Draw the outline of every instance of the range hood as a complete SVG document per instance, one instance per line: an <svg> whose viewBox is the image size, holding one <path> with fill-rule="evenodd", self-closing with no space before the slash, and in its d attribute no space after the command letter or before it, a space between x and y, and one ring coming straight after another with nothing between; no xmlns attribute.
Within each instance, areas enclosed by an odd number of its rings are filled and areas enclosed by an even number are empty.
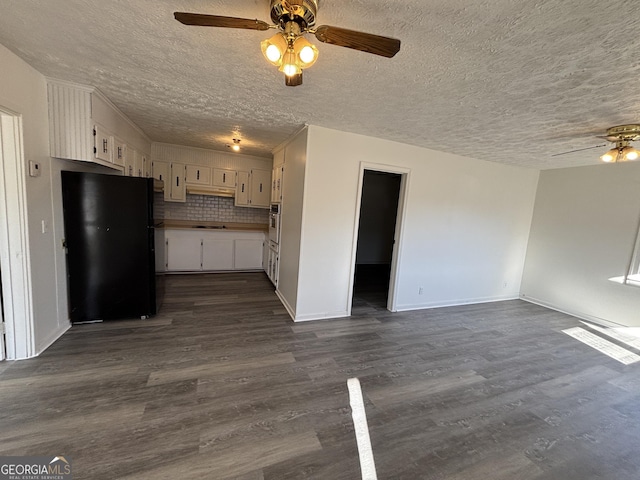
<svg viewBox="0 0 640 480"><path fill-rule="evenodd" d="M235 197L235 189L224 188L202 185L191 185L187 184L186 189L187 194L194 194L216 196L224 197L228 197L232 198Z"/></svg>

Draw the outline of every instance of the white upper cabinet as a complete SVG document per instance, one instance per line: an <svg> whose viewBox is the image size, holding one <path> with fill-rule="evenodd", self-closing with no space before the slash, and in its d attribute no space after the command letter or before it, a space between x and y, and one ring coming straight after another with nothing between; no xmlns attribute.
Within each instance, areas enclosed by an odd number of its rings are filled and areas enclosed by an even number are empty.
<svg viewBox="0 0 640 480"><path fill-rule="evenodd" d="M251 183L250 197L249 201L251 207L270 207L271 191L271 172L266 170L259 170L255 169L251 171L250 185Z"/></svg>
<svg viewBox="0 0 640 480"><path fill-rule="evenodd" d="M209 167L197 165L186 165L186 183L190 184L201 185L211 185L211 168Z"/></svg>
<svg viewBox="0 0 640 480"><path fill-rule="evenodd" d="M213 168L213 186L223 188L236 188L236 182L237 172L234 170L223 169Z"/></svg>
<svg viewBox="0 0 640 480"><path fill-rule="evenodd" d="M113 152L113 163L124 168L125 164L126 144L122 140L118 138L113 138L114 143Z"/></svg>
<svg viewBox="0 0 640 480"><path fill-rule="evenodd" d="M186 202L186 196L185 173L185 165L171 162L171 183L168 187L165 181L165 201L182 202Z"/></svg>
<svg viewBox="0 0 640 480"><path fill-rule="evenodd" d="M134 176L135 161L135 157L137 153L135 149L126 149L124 153L124 176Z"/></svg>
<svg viewBox="0 0 640 480"><path fill-rule="evenodd" d="M169 182L170 174L170 165L168 162L152 161L152 176L156 179L165 182L165 188Z"/></svg>
<svg viewBox="0 0 640 480"><path fill-rule="evenodd" d="M235 206L249 206L249 180L250 176L249 172L239 171L237 177L237 182L235 200Z"/></svg>
<svg viewBox="0 0 640 480"><path fill-rule="evenodd" d="M94 88L48 78L47 85L49 114L50 150L51 157L89 162L116 169L125 173L126 147L136 148L150 152L151 143L147 136L102 94Z"/></svg>
<svg viewBox="0 0 640 480"><path fill-rule="evenodd" d="M93 131L94 139L94 158L109 163L113 163L113 150L114 138L101 127L95 124Z"/></svg>

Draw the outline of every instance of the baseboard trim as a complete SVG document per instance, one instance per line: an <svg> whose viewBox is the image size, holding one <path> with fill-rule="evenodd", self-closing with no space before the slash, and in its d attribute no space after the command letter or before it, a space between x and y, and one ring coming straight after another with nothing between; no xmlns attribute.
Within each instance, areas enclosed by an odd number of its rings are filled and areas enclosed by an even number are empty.
<svg viewBox="0 0 640 480"><path fill-rule="evenodd" d="M65 333L71 328L71 323L66 324L62 326L52 333L37 347L35 355L23 358L25 359L37 357L47 349Z"/></svg>
<svg viewBox="0 0 640 480"><path fill-rule="evenodd" d="M515 300L521 298L517 295L504 295L506 296L490 297L483 297L471 299L463 299L451 301L439 302L432 302L424 304L397 305L395 310L399 312L406 311L439 308L467 305L498 302L511 300Z"/></svg>
<svg viewBox="0 0 640 480"><path fill-rule="evenodd" d="M294 320L296 322L304 322L318 320L324 320L349 317L351 316L345 311L340 312L329 313L323 314L314 314L300 315L295 317Z"/></svg>
<svg viewBox="0 0 640 480"><path fill-rule="evenodd" d="M276 295L279 299L283 305L293 321L295 321L295 311L290 305L283 295L282 295L278 289L275 290Z"/></svg>
<svg viewBox="0 0 640 480"><path fill-rule="evenodd" d="M524 301L544 307L570 316L606 327L625 327L626 325L617 323L604 319L579 312L571 311L562 308L555 305L529 296L521 295L519 298Z"/></svg>

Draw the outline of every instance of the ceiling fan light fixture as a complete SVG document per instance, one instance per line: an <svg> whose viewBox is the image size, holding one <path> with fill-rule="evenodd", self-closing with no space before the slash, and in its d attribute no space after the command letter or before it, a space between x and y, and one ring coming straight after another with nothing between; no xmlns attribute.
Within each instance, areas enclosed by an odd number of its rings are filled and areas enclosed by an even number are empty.
<svg viewBox="0 0 640 480"><path fill-rule="evenodd" d="M600 157L600 158L603 162L610 163L615 162L616 159L618 155L618 150L616 149L611 149Z"/></svg>
<svg viewBox="0 0 640 480"><path fill-rule="evenodd" d="M308 68L312 66L317 60L319 52L317 48L307 40L302 37L300 37L295 40L294 45L294 49L295 53L301 64L301 68Z"/></svg>
<svg viewBox="0 0 640 480"><path fill-rule="evenodd" d="M302 69L298 61L297 57L293 48L289 48L285 54L283 58L282 65L279 70L283 72L286 76L291 77L298 74L302 73Z"/></svg>
<svg viewBox="0 0 640 480"><path fill-rule="evenodd" d="M240 151L240 144L241 140L238 138L233 138L233 143L232 145L228 145L233 151L238 152Z"/></svg>
<svg viewBox="0 0 640 480"><path fill-rule="evenodd" d="M639 158L640 154L637 149L631 146L626 146L620 150L620 154L621 156L624 161L631 161L636 160Z"/></svg>
<svg viewBox="0 0 640 480"><path fill-rule="evenodd" d="M268 61L274 65L279 67L281 66L283 57L287 51L288 47L288 43L285 35L281 33L278 33L270 38L261 42L261 49L263 54Z"/></svg>

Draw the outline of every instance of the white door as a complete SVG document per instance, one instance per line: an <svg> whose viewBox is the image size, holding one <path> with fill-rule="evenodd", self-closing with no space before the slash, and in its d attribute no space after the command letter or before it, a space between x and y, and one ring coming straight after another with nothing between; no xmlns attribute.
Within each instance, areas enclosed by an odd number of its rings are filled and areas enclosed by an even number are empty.
<svg viewBox="0 0 640 480"><path fill-rule="evenodd" d="M23 153L22 119L19 115L9 114L0 110L0 272L2 287L3 311L3 321L6 328L5 334L0 336L4 338L2 355L12 359L28 358L36 354L35 348L33 311L31 301L31 268L28 256L23 254L28 243L27 234L28 229L26 213L27 198L25 186L27 175L24 170ZM64 294L56 286L56 295Z"/></svg>

